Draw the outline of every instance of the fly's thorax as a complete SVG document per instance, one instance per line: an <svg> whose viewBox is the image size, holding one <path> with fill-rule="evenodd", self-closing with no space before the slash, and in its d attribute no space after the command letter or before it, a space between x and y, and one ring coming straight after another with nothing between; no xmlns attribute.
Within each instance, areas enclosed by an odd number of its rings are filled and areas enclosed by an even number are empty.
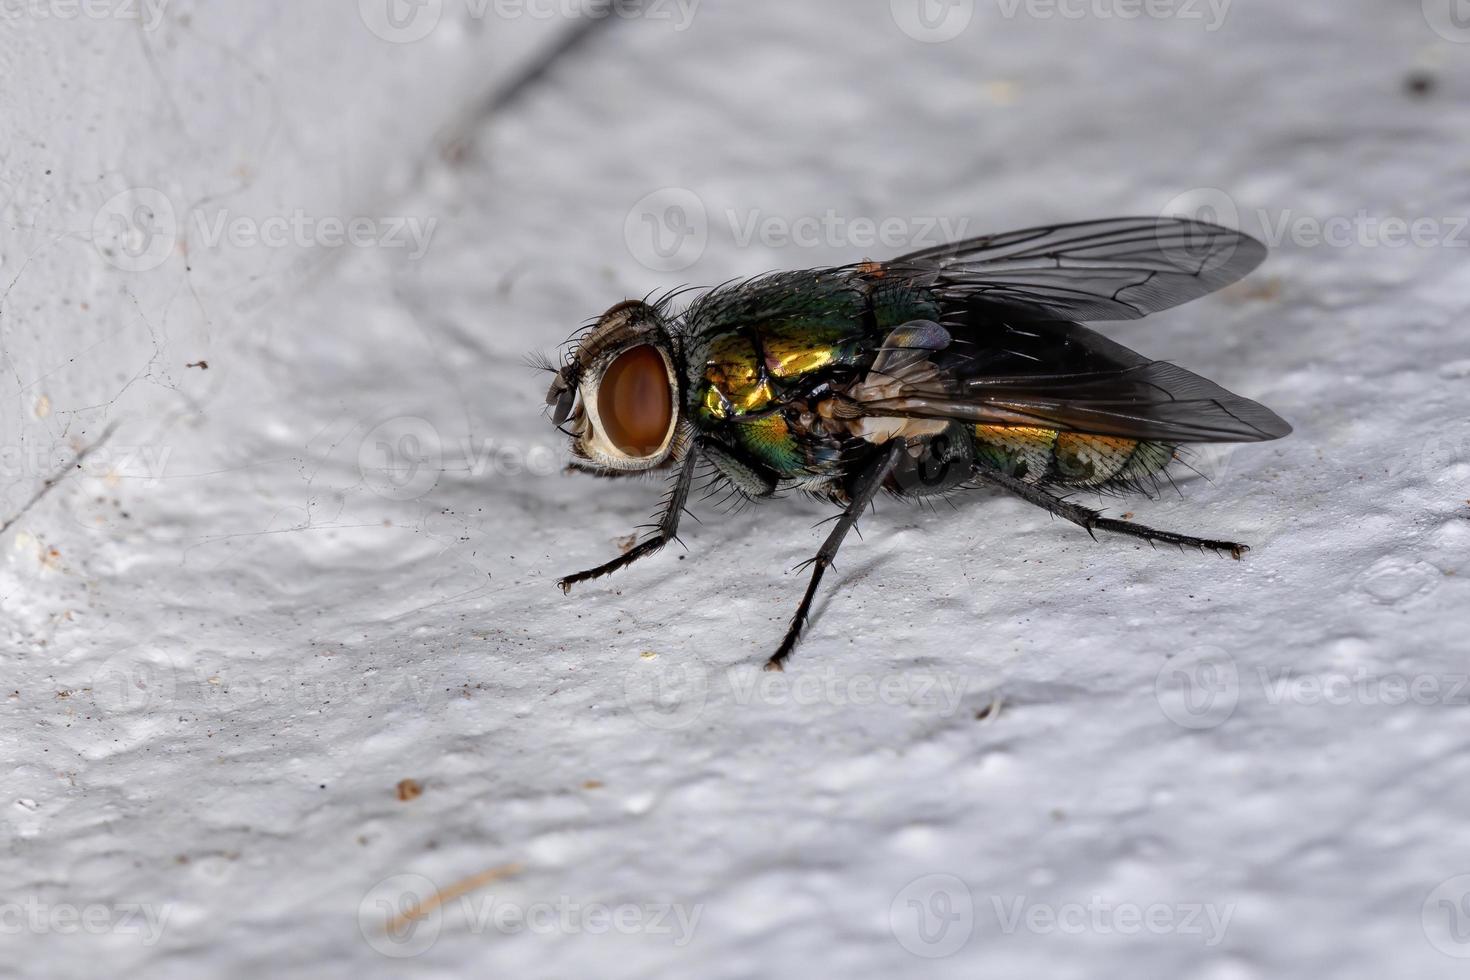
<svg viewBox="0 0 1470 980"><path fill-rule="evenodd" d="M557 421L572 434L572 454L598 468L617 471L649 470L663 464L676 452L683 413L678 348L660 310L644 302L630 301L611 308L578 343L548 394L548 404L556 406Z"/></svg>
<svg viewBox="0 0 1470 980"><path fill-rule="evenodd" d="M865 343L857 322L834 323L818 318L788 317L779 321L755 323L705 336L690 356L692 409L705 422L714 423L767 413L795 398L799 398L835 370L856 367L865 357Z"/></svg>

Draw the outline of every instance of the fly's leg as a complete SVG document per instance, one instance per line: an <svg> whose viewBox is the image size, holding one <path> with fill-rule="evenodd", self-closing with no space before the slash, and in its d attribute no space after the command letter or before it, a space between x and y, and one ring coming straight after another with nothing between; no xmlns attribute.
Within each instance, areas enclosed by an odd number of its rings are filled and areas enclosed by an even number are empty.
<svg viewBox="0 0 1470 980"><path fill-rule="evenodd" d="M811 579L798 609L778 650L765 665L766 671L782 671L786 660L794 650L808 617L818 587L827 568L831 566L845 537L874 498L888 476L892 473L905 449L904 440L898 439L891 442L887 451L873 460L859 475L851 495L850 503L816 556L808 562L813 568Z"/></svg>
<svg viewBox="0 0 1470 980"><path fill-rule="evenodd" d="M621 556L598 567L561 578L557 584L568 595L573 585L608 575L660 550L671 540L676 539L679 524L691 487L699 455L698 446L691 447L669 493L664 511L652 535Z"/></svg>
<svg viewBox="0 0 1470 980"><path fill-rule="evenodd" d="M1248 546L1231 542L1203 539L1155 529L1130 522L1102 517L1099 512L1067 501L1046 490L995 470L977 468L975 474L977 478L1001 488L1085 529L1091 534L1096 530L1104 530L1150 541L1227 553L1238 560L1249 550Z"/></svg>

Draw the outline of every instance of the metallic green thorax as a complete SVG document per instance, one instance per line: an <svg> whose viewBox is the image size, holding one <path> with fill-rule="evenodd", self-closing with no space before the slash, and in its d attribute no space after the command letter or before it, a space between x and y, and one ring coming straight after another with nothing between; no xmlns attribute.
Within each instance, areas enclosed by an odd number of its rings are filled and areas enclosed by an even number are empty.
<svg viewBox="0 0 1470 980"><path fill-rule="evenodd" d="M857 268L779 274L713 291L689 310L686 318L689 416L700 430L782 481L835 474L842 445L813 427L810 406L802 400L826 380L860 375L870 364L883 337L896 326L915 319L935 318L939 311L935 300L913 289L888 286Z"/></svg>

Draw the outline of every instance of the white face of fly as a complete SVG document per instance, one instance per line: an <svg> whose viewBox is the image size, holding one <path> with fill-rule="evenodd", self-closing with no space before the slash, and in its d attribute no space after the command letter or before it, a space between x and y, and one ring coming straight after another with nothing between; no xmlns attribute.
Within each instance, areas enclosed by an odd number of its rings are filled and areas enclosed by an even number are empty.
<svg viewBox="0 0 1470 980"><path fill-rule="evenodd" d="M642 302L628 302L611 309L578 345L573 360L560 372L548 391L547 404L553 407L553 422L571 432L573 454L597 469L615 471L649 470L665 462L673 451L680 420L678 377L671 351L672 345L658 311Z"/></svg>

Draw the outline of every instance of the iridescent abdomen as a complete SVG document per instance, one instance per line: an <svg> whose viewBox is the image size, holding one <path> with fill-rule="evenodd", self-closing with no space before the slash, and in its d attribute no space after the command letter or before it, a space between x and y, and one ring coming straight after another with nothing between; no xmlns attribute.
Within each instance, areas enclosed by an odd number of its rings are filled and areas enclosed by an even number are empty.
<svg viewBox="0 0 1470 980"><path fill-rule="evenodd" d="M1146 479L1163 471L1174 458L1174 446L1114 437L1037 428L980 425L975 427L977 461L980 465L1001 470L1029 483L1084 487L1101 487L1109 484Z"/></svg>

